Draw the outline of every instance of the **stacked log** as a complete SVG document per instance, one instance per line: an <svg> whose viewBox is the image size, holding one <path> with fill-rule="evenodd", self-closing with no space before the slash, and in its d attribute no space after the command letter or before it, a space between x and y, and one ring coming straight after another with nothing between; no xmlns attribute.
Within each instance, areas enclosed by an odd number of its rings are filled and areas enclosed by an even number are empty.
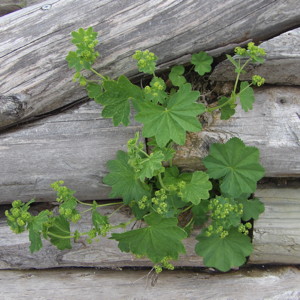
<svg viewBox="0 0 300 300"><path fill-rule="evenodd" d="M50 268L72 266L122 267L127 266L146 266L147 262L119 252L114 241L104 239L100 244L87 245L75 243L72 250L58 251L46 243L42 251L33 255L29 253L27 235L14 236L10 233L3 216L5 205L16 199L27 201L34 197L39 202L51 203L55 198L49 187L50 183L60 179L77 192L79 200L107 200L109 189L101 183L106 171L106 161L114 158L116 150L125 149L126 142L141 126L133 121L129 127L113 127L110 120L103 119L100 115L101 108L97 104L87 101L84 91L71 81L71 73L64 59L73 46L69 43L71 31L81 27L93 26L100 36L99 50L102 55L95 68L101 70L103 74L116 77L123 73L134 79L139 76L131 56L136 49L149 49L159 56L159 66L162 71L175 64L188 62L192 53L205 50L215 56L230 52L238 45L244 45L251 40L257 41L268 40L261 45L267 50L266 64L259 66L250 66L253 74L257 72L266 78L266 86L255 90L256 102L252 111L244 113L239 107L235 116L230 121L221 121L218 113L213 114L202 132L189 135L186 145L177 149L175 163L185 170L202 169L201 160L207 154L209 145L215 142L224 142L233 136L238 136L248 145L258 146L267 177L285 178L300 177L300 91L299 87L300 41L300 29L288 30L300 26L300 17L297 1L273 1L263 0L243 2L237 0L223 1L115 1L63 1L51 0L44 2L37 1L26 8L21 9L0 18L1 43L0 48L0 126L2 130L0 137L0 202L3 206L0 221L0 269ZM299 187L272 187L261 185L256 194L265 203L266 209L260 220L255 222L253 239L255 251L250 258L251 263L276 263L299 264L300 235L297 222L300 216ZM177 266L203 266L202 261L193 251L195 241L186 240L187 255L178 262ZM232 81L233 71L228 62L219 64L211 76L212 81ZM120 212L114 216L125 221L129 218L127 212ZM79 225L88 227L88 221L84 219Z"/></svg>

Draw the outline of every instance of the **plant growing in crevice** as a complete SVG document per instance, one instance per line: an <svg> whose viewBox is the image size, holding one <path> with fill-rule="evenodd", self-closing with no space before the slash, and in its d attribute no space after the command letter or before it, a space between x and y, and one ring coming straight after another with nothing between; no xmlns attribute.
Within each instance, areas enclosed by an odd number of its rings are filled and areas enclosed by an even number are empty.
<svg viewBox="0 0 300 300"><path fill-rule="evenodd" d="M208 156L202 160L206 171L183 172L171 163L175 153L174 144L183 145L186 140L186 132L199 132L203 128L198 118L202 113L220 110L222 119L229 119L234 113L239 101L244 112L250 110L255 100L252 85L261 85L265 80L258 75L253 76L251 83L240 82L239 78L248 62L263 63L264 50L251 43L245 48L235 48L237 57L226 56L235 67L237 75L233 90L230 97L221 97L216 106L208 107L199 102L200 92L193 90L191 84L186 81L184 66L172 66L168 77L173 87L167 87L166 82L155 73L158 57L149 51L137 51L133 56L140 71L152 76L150 84L142 88L132 84L126 76L122 75L115 80L101 74L92 66L100 55L95 49L97 33L92 28L82 29L72 33L72 42L78 48L68 54L67 59L70 68L76 69L73 80L86 88L89 97L102 105L102 117L111 118L115 126L122 124L126 126L130 124L131 105L135 112L135 120L143 124L142 137L146 139L152 153L147 153L138 133L127 142L127 152L119 150L115 159L107 162L109 174L104 177L103 182L111 187L110 198L122 198L122 202L101 204L80 202L74 195L74 191L63 185L63 181L53 182L52 187L57 193L58 215L46 210L33 217L28 211L31 202L26 204L19 201L13 202L13 207L6 212L9 226L16 234L29 229L30 249L33 252L42 248L42 236L60 249L71 249L71 241L86 235L88 243L97 237L110 234L110 238L116 240L121 251L130 252L139 257L146 257L151 260L158 274L163 268L174 269L170 262L179 258L185 251L183 240L189 236L195 226L203 226L201 233L197 236L196 253L204 258L204 265L226 271L243 264L252 251L251 238L247 235L252 226L250 220L258 218L265 208L259 199L250 199L256 188L257 181L263 177L265 171L259 162L259 152L257 148L246 146L239 138L232 138L224 144L211 144ZM119 205L118 210L125 205L130 207L134 216L128 222L115 225L110 224L110 216L101 214L101 207L108 205ZM198 74L203 75L211 71L212 58L205 51L192 55L191 63ZM84 213L91 213L91 229L85 232L75 231L71 233L70 222L78 222ZM145 227L129 230L127 226L137 220L144 220ZM182 226L178 226L178 220L189 211L189 218ZM90 81L87 71L96 74L98 79ZM87 206L86 211L78 211L78 204ZM124 232L120 233L113 232L117 228L124 228Z"/></svg>

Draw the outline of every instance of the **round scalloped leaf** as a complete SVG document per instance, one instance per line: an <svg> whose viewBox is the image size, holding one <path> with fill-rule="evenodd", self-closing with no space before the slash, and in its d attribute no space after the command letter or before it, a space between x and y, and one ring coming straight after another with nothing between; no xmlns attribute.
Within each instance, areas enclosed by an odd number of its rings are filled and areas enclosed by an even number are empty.
<svg viewBox="0 0 300 300"><path fill-rule="evenodd" d="M250 237L238 232L236 228L234 228L229 231L229 235L224 238L214 235L208 237L203 234L198 235L196 239L200 242L196 243L195 251L198 255L203 257L204 263L207 267L212 267L224 272L228 271L232 268L240 266L244 264L246 260L246 257L250 255L253 249L251 242Z"/></svg>
<svg viewBox="0 0 300 300"><path fill-rule="evenodd" d="M183 195L182 197L183 201L187 202L191 202L195 205L197 205L200 203L201 199L208 199L209 197L209 191L211 190L212 186L211 182L209 181L209 177L205 172L199 171L197 171L193 173L191 181L185 185L185 186L182 190Z"/></svg>
<svg viewBox="0 0 300 300"><path fill-rule="evenodd" d="M115 239L119 242L118 246L122 252L130 252L139 256L147 256L153 263L158 263L167 256L177 260L180 253L185 253L185 248L181 241L183 239L187 237L186 232L181 228L177 226L178 218L165 218L155 213L151 213L143 218L148 225L147 227L129 231L122 233L113 233L111 239Z"/></svg>
<svg viewBox="0 0 300 300"><path fill-rule="evenodd" d="M211 65L214 59L205 52L202 51L197 54L193 54L192 57L191 62L194 66L195 64L195 71L201 76L211 71Z"/></svg>
<svg viewBox="0 0 300 300"><path fill-rule="evenodd" d="M135 120L144 124L143 133L143 137L155 137L157 143L159 147L163 147L171 140L180 145L184 145L186 138L186 131L197 132L201 130L202 126L197 117L205 111L204 105L196 102L200 95L199 91L192 91L190 84L185 84L180 87L178 91L170 96L166 107L149 102L144 102L139 105L140 111L135 117Z"/></svg>
<svg viewBox="0 0 300 300"><path fill-rule="evenodd" d="M257 220L258 219L260 214L263 213L265 208L263 203L257 198L253 198L255 199L246 199L238 200L239 202L243 204L243 214L242 219L243 221L247 221L251 219Z"/></svg>
<svg viewBox="0 0 300 300"><path fill-rule="evenodd" d="M209 155L202 160L210 177L216 179L220 179L220 187L223 194L228 197L239 198L241 194L249 193L253 193L256 188L257 181L263 177L264 173L264 169L259 162L259 150L254 147L247 147L239 138L233 138L224 144L213 144L210 148Z"/></svg>

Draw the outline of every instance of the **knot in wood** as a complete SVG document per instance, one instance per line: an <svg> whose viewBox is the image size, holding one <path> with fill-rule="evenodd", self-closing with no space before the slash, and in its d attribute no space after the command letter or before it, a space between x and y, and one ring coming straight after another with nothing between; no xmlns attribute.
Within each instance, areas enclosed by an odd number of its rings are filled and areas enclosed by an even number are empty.
<svg viewBox="0 0 300 300"><path fill-rule="evenodd" d="M6 124L8 120L14 120L16 121L23 116L26 108L26 102L24 102L21 95L14 95L6 96L0 95L0 125L5 124Z"/></svg>

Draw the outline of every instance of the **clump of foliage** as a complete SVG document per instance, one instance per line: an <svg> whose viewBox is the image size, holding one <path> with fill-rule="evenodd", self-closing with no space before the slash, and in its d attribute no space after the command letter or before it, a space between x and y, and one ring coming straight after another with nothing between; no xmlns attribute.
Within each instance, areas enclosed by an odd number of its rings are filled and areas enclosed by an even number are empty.
<svg viewBox="0 0 300 300"><path fill-rule="evenodd" d="M92 66L100 55L95 49L97 33L91 28L81 29L72 33L72 42L78 49L68 53L67 60L70 68L75 69L74 81L85 87L89 97L103 106L102 117L111 118L115 126L122 124L126 126L130 123L131 106L135 111L135 120L143 124L142 137L148 139L148 146L153 150L147 154L138 132L127 144L127 152L119 150L115 159L107 162L109 174L104 177L103 182L111 187L110 198L122 198L122 203L99 204L95 201L91 203L83 203L74 196L74 191L65 186L63 181L57 181L51 185L56 192L59 205L58 214L45 210L34 216L28 212L31 201L26 204L18 200L13 202L11 210L6 211L8 224L16 234L29 230L30 248L32 252L42 249L42 238L47 239L60 250L71 248L71 242L85 236L90 244L96 237L110 235L110 239L116 240L121 251L130 252L139 257L146 257L151 260L158 274L163 268L174 269L170 261L177 260L180 254L185 253L183 240L189 236L194 227L203 225L201 233L196 237L198 242L194 251L204 259L204 265L226 271L243 264L252 251L251 239L248 234L251 227L251 219L256 219L265 208L259 199L250 199L251 194L255 191L257 182L265 173L259 162L259 152L257 148L247 146L238 138L232 138L224 144L211 144L208 156L202 160L207 171L183 172L171 163L175 153L174 144L184 145L186 138L186 132L199 132L202 128L198 116L206 112L220 110L222 119L229 119L235 112L238 102L246 112L251 109L255 100L252 85L261 85L265 80L258 75L253 76L252 82L240 82L239 78L248 62L263 63L264 50L251 43L245 48L235 48L236 57L226 56L235 67L236 81L230 97L222 97L214 107L207 107L199 101L200 95L199 91L194 91L184 75L185 66L172 66L168 78L172 85L171 89L163 79L155 74L158 57L147 50L137 51L133 56L140 72L152 75L152 79L148 85L142 88L133 84L123 74L115 80L99 73ZM119 205L118 209L125 205L130 207L134 217L126 223L114 225L110 224L110 217L101 213L101 208L108 205ZM211 71L212 58L205 51L192 55L191 63L198 74L203 75ZM84 213L91 213L91 228L88 232L70 231L70 223L77 223ZM137 220L144 220L145 227L130 230L128 225ZM183 226L178 226L178 220L188 212L190 217ZM98 75L98 80L90 80L87 71ZM78 204L89 207L84 211L78 211ZM124 232L120 233L113 232L117 228L124 228Z"/></svg>

